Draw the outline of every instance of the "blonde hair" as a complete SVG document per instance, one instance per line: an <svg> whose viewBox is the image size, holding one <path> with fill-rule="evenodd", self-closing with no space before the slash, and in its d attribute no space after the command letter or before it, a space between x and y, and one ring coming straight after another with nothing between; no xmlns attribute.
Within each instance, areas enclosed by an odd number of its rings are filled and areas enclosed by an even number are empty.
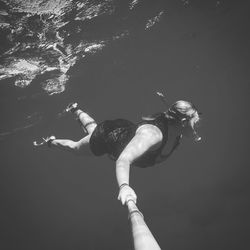
<svg viewBox="0 0 250 250"><path fill-rule="evenodd" d="M182 100L180 100L171 105L171 106L166 113L173 118L180 121L184 119L188 119L189 120L194 119L194 122L197 123L200 119L199 114L195 106L190 102Z"/></svg>
<svg viewBox="0 0 250 250"><path fill-rule="evenodd" d="M192 103L187 101L180 100L176 102L168 109L168 110L166 113L169 118L174 122L177 122L188 121L192 128L193 129L194 139L197 142L201 141L201 138L196 131L195 126L195 125L199 124L200 118L200 114L196 108Z"/></svg>

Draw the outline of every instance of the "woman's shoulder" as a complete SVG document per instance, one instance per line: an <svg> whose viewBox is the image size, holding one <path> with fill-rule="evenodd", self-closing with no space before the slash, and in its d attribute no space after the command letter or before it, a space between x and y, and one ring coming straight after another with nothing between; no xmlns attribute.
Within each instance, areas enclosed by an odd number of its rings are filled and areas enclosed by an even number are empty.
<svg viewBox="0 0 250 250"><path fill-rule="evenodd" d="M136 131L136 133L140 133L149 135L150 136L154 136L154 137L159 139L161 141L163 139L163 135L161 130L156 126L152 124L148 123L144 123L144 124L139 125Z"/></svg>

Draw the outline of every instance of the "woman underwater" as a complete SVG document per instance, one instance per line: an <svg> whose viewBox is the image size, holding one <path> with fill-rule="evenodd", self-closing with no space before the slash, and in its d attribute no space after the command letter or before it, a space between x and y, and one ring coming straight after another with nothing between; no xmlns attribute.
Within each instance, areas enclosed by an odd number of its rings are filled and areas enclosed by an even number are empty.
<svg viewBox="0 0 250 250"><path fill-rule="evenodd" d="M136 124L124 119L106 120L98 124L85 112L80 109L76 103L70 104L65 110L74 114L77 118L88 135L76 142L68 139L58 139L53 136L47 138L41 143L34 142L35 147L45 144L52 148L57 148L73 152L82 155L91 155L100 156L106 154L115 161L116 167L116 176L119 189L118 199L124 205L128 199L132 199L136 203L137 196L135 192L129 185L129 174L131 166L144 168L153 166L166 160L174 151L180 143L183 136L193 138L196 142L201 140L196 131L196 127L200 119L199 113L193 104L187 101L179 100L170 106L167 111L158 113L148 117L143 117L141 122Z"/></svg>

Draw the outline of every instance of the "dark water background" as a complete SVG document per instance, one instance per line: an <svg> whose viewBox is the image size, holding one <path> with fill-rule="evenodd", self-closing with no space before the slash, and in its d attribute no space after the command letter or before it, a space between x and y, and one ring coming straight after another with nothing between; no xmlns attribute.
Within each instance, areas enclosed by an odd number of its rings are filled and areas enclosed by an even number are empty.
<svg viewBox="0 0 250 250"><path fill-rule="evenodd" d="M118 193L113 162L106 158L83 158L54 150L33 148L32 141L47 135L78 140L82 135L82 131L71 116L57 116L70 101L76 101L98 121L120 117L139 122L140 116L165 109L153 92L159 90L165 92L170 104L179 98L193 101L203 114L200 134L204 141L198 145L186 139L176 153L166 162L152 169L131 169L131 186L137 191L138 205L144 214L147 223L163 249L179 250L244 249L249 249L249 142L249 107L250 59L250 15L247 1L134 1L136 11L128 8L132 1L116 1L115 10L107 19L105 15L110 6L104 12L104 19L90 19L92 26L88 29L81 25L80 38L75 35L74 25L64 29L70 31L69 40L65 36L61 46L68 48L65 58L61 52L38 51L34 44L38 44L38 38L30 42L34 49L28 52L20 47L14 54L4 54L20 37L14 37L11 44L7 37L9 31L4 28L1 34L2 64L2 74L7 74L6 70L15 58L36 58L41 52L44 67L56 67L57 69L46 74L37 71L34 79L26 72L6 77L0 82L1 136L0 145L1 149L0 188L1 195L0 216L0 248L15 250L112 249L128 250L132 248L127 212L116 199ZM60 81L56 80L62 75L66 75L65 89L57 94L53 94ZM60 56L70 64L70 70L65 73L58 62ZM101 48L88 55L86 48L94 43L103 44ZM161 18L150 27L150 20L157 15ZM75 47L83 40L87 45L80 50ZM53 45L58 38L52 36L50 41ZM77 59L75 65L71 63L75 55ZM101 3L110 1L94 1L96 5ZM27 40L18 42L27 46ZM54 91L49 91L47 82Z"/></svg>

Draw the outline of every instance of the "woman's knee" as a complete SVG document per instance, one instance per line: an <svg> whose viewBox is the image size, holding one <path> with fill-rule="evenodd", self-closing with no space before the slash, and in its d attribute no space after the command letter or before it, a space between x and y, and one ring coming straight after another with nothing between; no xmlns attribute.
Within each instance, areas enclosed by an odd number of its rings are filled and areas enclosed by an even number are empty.
<svg viewBox="0 0 250 250"><path fill-rule="evenodd" d="M89 155L93 155L93 154L90 148L89 144L89 140L91 136L89 135L76 142L74 146L74 150L77 155L84 155L88 156Z"/></svg>
<svg viewBox="0 0 250 250"><path fill-rule="evenodd" d="M88 132L89 135L91 135L95 129L97 125L95 121L90 124L86 126L85 127Z"/></svg>
<svg viewBox="0 0 250 250"><path fill-rule="evenodd" d="M72 141L68 146L72 151L73 152L77 154L79 153L80 149L80 147L79 142Z"/></svg>

